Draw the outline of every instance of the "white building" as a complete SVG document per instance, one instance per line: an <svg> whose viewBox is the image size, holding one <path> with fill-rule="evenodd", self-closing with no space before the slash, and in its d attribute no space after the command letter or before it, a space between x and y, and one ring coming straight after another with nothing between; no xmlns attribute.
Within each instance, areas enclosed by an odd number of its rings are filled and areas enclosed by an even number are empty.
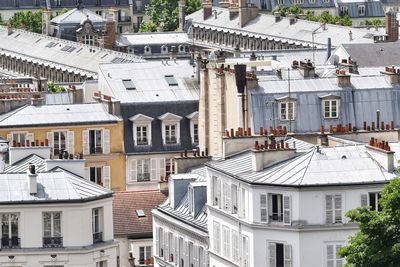
<svg viewBox="0 0 400 267"><path fill-rule="evenodd" d="M207 163L208 189L207 196L208 229L210 236L210 267L235 266L266 266L270 267L303 266L343 266L344 260L336 255L336 251L345 244L349 236L357 231L358 227L345 216L346 211L368 204L373 209L378 209L379 193L384 185L394 176L393 158L394 152L374 147L361 145L322 148L316 147L308 150L298 151L287 149L248 150L222 160Z"/></svg>
<svg viewBox="0 0 400 267"><path fill-rule="evenodd" d="M61 266L92 267L117 267L117 250L118 244L113 238L112 192L83 178L83 177L74 173L84 173L82 160L54 160L48 161L38 160L45 165L37 167L33 164L29 165L29 170L17 171L18 164L14 165L14 171L8 168L9 172L0 174L0 227L1 237L0 266L27 267ZM40 156L36 156L31 159L40 158ZM42 169L39 173L37 169Z"/></svg>
<svg viewBox="0 0 400 267"><path fill-rule="evenodd" d="M206 187L205 172L205 168L198 168L187 174L175 174L170 176L169 183L169 199L163 204L153 211L153 230L154 266L159 267L159 266L170 267L174 266L185 267L208 267L208 238L206 205L206 196L207 192Z"/></svg>

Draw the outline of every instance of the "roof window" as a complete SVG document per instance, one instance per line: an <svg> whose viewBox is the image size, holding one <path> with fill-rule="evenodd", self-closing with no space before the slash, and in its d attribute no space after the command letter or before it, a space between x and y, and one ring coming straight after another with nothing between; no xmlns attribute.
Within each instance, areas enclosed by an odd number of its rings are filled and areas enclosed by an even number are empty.
<svg viewBox="0 0 400 267"><path fill-rule="evenodd" d="M141 208L140 210L136 210L136 213L138 217L146 217L146 216L143 210Z"/></svg>
<svg viewBox="0 0 400 267"><path fill-rule="evenodd" d="M177 81L173 75L165 75L165 79L167 82L169 86L178 86L178 82Z"/></svg>
<svg viewBox="0 0 400 267"><path fill-rule="evenodd" d="M135 90L136 88L132 80L130 79L126 79L122 80L123 84L127 90Z"/></svg>

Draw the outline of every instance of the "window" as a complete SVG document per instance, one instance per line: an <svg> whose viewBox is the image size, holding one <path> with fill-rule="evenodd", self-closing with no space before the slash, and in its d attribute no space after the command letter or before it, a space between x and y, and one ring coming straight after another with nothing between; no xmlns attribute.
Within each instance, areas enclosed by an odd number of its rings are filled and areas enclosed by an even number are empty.
<svg viewBox="0 0 400 267"><path fill-rule="evenodd" d="M250 266L249 257L249 237L248 237L244 235L242 237L242 249L243 247L242 254L243 263L242 265L243 267L247 267Z"/></svg>
<svg viewBox="0 0 400 267"><path fill-rule="evenodd" d="M141 160L138 160L137 163L137 181L140 182L150 181L150 169L149 167L150 163L150 159L145 159Z"/></svg>
<svg viewBox="0 0 400 267"><path fill-rule="evenodd" d="M103 186L102 171L102 167L90 167L90 181L91 181L99 185Z"/></svg>
<svg viewBox="0 0 400 267"><path fill-rule="evenodd" d="M280 120L294 120L295 116L295 102L281 102L279 103L280 109Z"/></svg>
<svg viewBox="0 0 400 267"><path fill-rule="evenodd" d="M138 16L137 18L137 22L138 28L140 26L143 20L143 17L142 16ZM141 10L141 7L138 7L139 10ZM151 49L150 52L151 54Z"/></svg>
<svg viewBox="0 0 400 267"><path fill-rule="evenodd" d="M263 222L268 222L267 213L267 195L265 194L261 194L260 197L260 221Z"/></svg>
<svg viewBox="0 0 400 267"><path fill-rule="evenodd" d="M55 0L57 8L58 6L59 8L62 4L61 5L62 0Z"/></svg>
<svg viewBox="0 0 400 267"><path fill-rule="evenodd" d="M188 190L188 202L189 202L188 204L190 213L194 214L194 202L193 191L194 191L192 187L189 187Z"/></svg>
<svg viewBox="0 0 400 267"><path fill-rule="evenodd" d="M83 43L87 45L92 45L93 47L94 43L94 36L87 34L83 36Z"/></svg>
<svg viewBox="0 0 400 267"><path fill-rule="evenodd" d="M326 211L326 223L329 224L338 223L342 223L342 195L338 194L336 195L326 195L325 197Z"/></svg>
<svg viewBox="0 0 400 267"><path fill-rule="evenodd" d="M323 0L324 3L330 3L330 0Z"/></svg>
<svg viewBox="0 0 400 267"><path fill-rule="evenodd" d="M243 218L247 218L247 213L249 200L248 202L248 193L246 189L244 188L242 188L241 193L241 204L239 216Z"/></svg>
<svg viewBox="0 0 400 267"><path fill-rule="evenodd" d="M224 226L222 228L222 237L223 249L222 253L224 257L230 258L230 231L228 227Z"/></svg>
<svg viewBox="0 0 400 267"><path fill-rule="evenodd" d="M198 124L196 123L194 124L193 125L193 142L194 144L198 144L199 142L198 128Z"/></svg>
<svg viewBox="0 0 400 267"><path fill-rule="evenodd" d="M339 267L344 266L344 258L342 258L337 254L338 250L342 247L342 244L327 244L326 247L326 259L327 267Z"/></svg>
<svg viewBox="0 0 400 267"><path fill-rule="evenodd" d="M234 263L238 263L239 261L239 234L236 230L232 230L232 259Z"/></svg>
<svg viewBox="0 0 400 267"><path fill-rule="evenodd" d="M220 223L215 221L213 223L213 249L215 253L220 254L221 252L221 242L220 244L221 236Z"/></svg>
<svg viewBox="0 0 400 267"><path fill-rule="evenodd" d="M15 213L4 213L6 214L1 214L1 248L19 248L20 246L20 240L18 236L19 235L18 230L19 226L18 225L19 215Z"/></svg>
<svg viewBox="0 0 400 267"><path fill-rule="evenodd" d="M280 5L284 5L284 0L277 0L277 4Z"/></svg>
<svg viewBox="0 0 400 267"><path fill-rule="evenodd" d="M97 15L102 16L102 10L97 10L96 13Z"/></svg>
<svg viewBox="0 0 400 267"><path fill-rule="evenodd" d="M185 117L188 118L190 121L190 128L192 143L194 144L198 144L199 142L198 123L198 119L199 113L200 112L196 111Z"/></svg>
<svg viewBox="0 0 400 267"><path fill-rule="evenodd" d="M220 195L221 197L220 186L220 182L218 178L219 177L213 176L213 181L212 179L213 184L212 188L213 192L213 205L216 206L220 207L221 206L221 202Z"/></svg>
<svg viewBox="0 0 400 267"><path fill-rule="evenodd" d="M371 210L380 211L381 211L381 206L379 205L379 201L381 197L380 193L376 192L371 192L369 193L368 194L368 206L369 206Z"/></svg>
<svg viewBox="0 0 400 267"><path fill-rule="evenodd" d="M43 215L43 247L62 247L61 222L61 213L59 212L44 212Z"/></svg>
<svg viewBox="0 0 400 267"><path fill-rule="evenodd" d="M66 140L67 132L65 131L55 131L57 132L53 132L53 155L56 156L62 154L63 152L66 148Z"/></svg>
<svg viewBox="0 0 400 267"><path fill-rule="evenodd" d="M238 194L237 185L233 184L231 184L231 204L232 208L231 212L234 214L237 214L238 208L238 204L237 199L238 201Z"/></svg>
<svg viewBox="0 0 400 267"><path fill-rule="evenodd" d="M147 126L139 126L137 127L136 128L136 144L139 145L148 145L147 130Z"/></svg>
<svg viewBox="0 0 400 267"><path fill-rule="evenodd" d="M139 247L139 264L150 264L151 253L152 247L150 246L146 246L144 247Z"/></svg>
<svg viewBox="0 0 400 267"><path fill-rule="evenodd" d="M338 118L339 102L339 100L323 100L324 116L325 119Z"/></svg>
<svg viewBox="0 0 400 267"><path fill-rule="evenodd" d="M149 46L145 46L144 49L144 53L147 54L151 54L151 47Z"/></svg>
<svg viewBox="0 0 400 267"><path fill-rule="evenodd" d="M226 211L231 211L231 198L230 194L231 189L229 185L230 184L228 184L224 182L222 185L223 191L223 209Z"/></svg>
<svg viewBox="0 0 400 267"><path fill-rule="evenodd" d="M304 0L292 0L293 4L303 4L304 2Z"/></svg>
<svg viewBox="0 0 400 267"><path fill-rule="evenodd" d="M21 144L25 144L27 139L27 133L12 133L12 141L16 141L17 145L19 143Z"/></svg>
<svg viewBox="0 0 400 267"><path fill-rule="evenodd" d="M316 0L309 0L310 5L311 4L315 4L316 2Z"/></svg>
<svg viewBox="0 0 400 267"><path fill-rule="evenodd" d="M174 124L172 125L165 125L165 144L175 144L177 143L176 130L176 125Z"/></svg>
<svg viewBox="0 0 400 267"><path fill-rule="evenodd" d="M162 46L161 47L161 53L163 54L168 53L168 47L164 45Z"/></svg>
<svg viewBox="0 0 400 267"><path fill-rule="evenodd" d="M123 79L122 82L124 86L127 90L135 90L136 88L136 87L132 80L130 79Z"/></svg>
<svg viewBox="0 0 400 267"><path fill-rule="evenodd" d="M269 203L270 205L269 209L271 212L271 214L269 216L269 220L273 222L282 222L283 220L283 195L279 194L269 194Z"/></svg>
<svg viewBox="0 0 400 267"><path fill-rule="evenodd" d="M268 242L269 255L269 259L270 267L284 267L291 266L292 262L292 254L291 247L292 246L281 243L270 242L269 244Z"/></svg>
<svg viewBox="0 0 400 267"><path fill-rule="evenodd" d="M365 16L366 15L365 12L365 5L359 5L358 8L358 15L361 16Z"/></svg>
<svg viewBox="0 0 400 267"><path fill-rule="evenodd" d="M340 6L340 10L339 15L342 16L348 15L348 7L346 6Z"/></svg>
<svg viewBox="0 0 400 267"><path fill-rule="evenodd" d="M93 209L92 210L92 227L93 239L93 243L98 243L103 241L102 222L102 208L95 208Z"/></svg>
<svg viewBox="0 0 400 267"><path fill-rule="evenodd" d="M89 130L89 144L90 154L99 154L103 153L102 138L102 130Z"/></svg>
<svg viewBox="0 0 400 267"><path fill-rule="evenodd" d="M96 262L96 267L107 267L107 261L98 261L100 262Z"/></svg>
<svg viewBox="0 0 400 267"><path fill-rule="evenodd" d="M170 159L166 159L165 162L165 176L168 177L172 174L176 173L175 172L175 168L174 159L172 158Z"/></svg>

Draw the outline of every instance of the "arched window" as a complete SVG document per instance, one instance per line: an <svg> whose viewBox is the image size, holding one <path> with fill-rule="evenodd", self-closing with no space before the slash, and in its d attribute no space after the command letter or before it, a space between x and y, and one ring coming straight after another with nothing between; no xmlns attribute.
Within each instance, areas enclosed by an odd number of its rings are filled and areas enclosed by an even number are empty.
<svg viewBox="0 0 400 267"><path fill-rule="evenodd" d="M151 47L149 46L145 46L144 49L144 53L147 54L151 54Z"/></svg>
<svg viewBox="0 0 400 267"><path fill-rule="evenodd" d="M168 53L168 47L166 45L162 45L164 46L161 46L161 53L166 54L164 53Z"/></svg>

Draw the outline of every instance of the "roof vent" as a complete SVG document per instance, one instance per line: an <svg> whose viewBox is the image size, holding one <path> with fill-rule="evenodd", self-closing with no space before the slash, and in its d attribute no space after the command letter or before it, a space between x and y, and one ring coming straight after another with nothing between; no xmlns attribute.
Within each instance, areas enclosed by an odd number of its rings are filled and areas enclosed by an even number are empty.
<svg viewBox="0 0 400 267"><path fill-rule="evenodd" d="M31 163L29 163L28 172L28 189L30 194L33 195L37 193L37 175L35 165L34 165Z"/></svg>

